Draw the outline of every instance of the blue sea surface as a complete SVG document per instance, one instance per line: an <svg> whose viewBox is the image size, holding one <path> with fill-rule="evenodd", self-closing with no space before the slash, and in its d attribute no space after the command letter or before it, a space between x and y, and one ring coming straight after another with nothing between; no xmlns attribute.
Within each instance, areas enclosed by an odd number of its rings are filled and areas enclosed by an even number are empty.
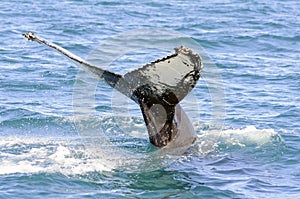
<svg viewBox="0 0 300 199"><path fill-rule="evenodd" d="M23 0L2 0L0 6L0 198L161 198L300 198L300 6L299 0L273 1L240 0L212 1L163 1L63 0L59 1ZM149 143L146 127L138 106L114 90L84 71L76 64L50 49L35 42L29 42L21 35L30 31L63 47L77 55L108 69L123 74L147 63L174 53L173 48L183 45L190 47L203 57L204 69L202 76L194 90L181 103L191 119L198 138L195 144L184 153L171 154L158 150ZM113 53L116 42L119 49L128 49L115 58ZM138 47L130 48L134 43Z"/></svg>

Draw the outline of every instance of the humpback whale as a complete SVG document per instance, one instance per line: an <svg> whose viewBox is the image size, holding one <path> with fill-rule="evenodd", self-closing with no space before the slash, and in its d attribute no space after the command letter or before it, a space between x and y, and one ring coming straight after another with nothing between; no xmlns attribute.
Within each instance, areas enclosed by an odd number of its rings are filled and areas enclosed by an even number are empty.
<svg viewBox="0 0 300 199"><path fill-rule="evenodd" d="M94 65L63 48L53 43L47 41L28 31L24 36L30 41L34 41L47 46L55 50L79 64L82 68L91 73L104 82L129 98L139 105L148 131L150 143L159 148L173 148L189 146L195 142L196 136L191 122L179 103L195 86L200 77L203 66L201 57L190 49L186 47L182 46L175 48L175 53L147 64L139 68L121 75L115 73Z"/></svg>

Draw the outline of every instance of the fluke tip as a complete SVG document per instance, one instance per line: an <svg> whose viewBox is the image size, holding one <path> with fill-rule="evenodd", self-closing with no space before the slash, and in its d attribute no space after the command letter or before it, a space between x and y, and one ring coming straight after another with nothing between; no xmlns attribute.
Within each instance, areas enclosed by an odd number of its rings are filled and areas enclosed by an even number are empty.
<svg viewBox="0 0 300 199"><path fill-rule="evenodd" d="M28 32L24 34L21 34L26 38L31 41L33 41L36 37L32 32Z"/></svg>

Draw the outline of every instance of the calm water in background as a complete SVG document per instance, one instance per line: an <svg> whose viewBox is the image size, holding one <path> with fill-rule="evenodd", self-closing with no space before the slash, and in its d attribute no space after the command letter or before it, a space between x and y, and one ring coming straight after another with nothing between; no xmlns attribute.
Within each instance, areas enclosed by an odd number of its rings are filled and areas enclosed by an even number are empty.
<svg viewBox="0 0 300 199"><path fill-rule="evenodd" d="M182 198L300 198L300 130L300 69L299 65L300 51L300 2L295 0L279 1L198 1L170 1L166 3L158 1L151 2L111 1L7 1L0 2L0 58L0 198ZM82 57L86 57L102 42L109 37L128 31L142 28L161 28L187 35L198 42L216 65L225 91L225 106L226 112L222 131L210 121L214 116L210 108L212 100L204 78L200 80L192 95L184 101L188 113L192 119L199 138L197 143L184 155L165 156L156 154L156 150L149 144L145 127L138 107L130 103L130 115L119 114L112 101L117 94L100 82L95 92L96 102L96 116L84 118L74 114L72 104L74 89L79 71L77 65L65 59L60 55L40 45L26 41L20 34L30 31L34 32L64 47ZM134 52L115 61L120 71L134 69L139 65L160 57L159 51L150 51ZM103 148L102 140L84 141L80 135L78 125L84 124L87 135L98 135L94 132L100 131L109 136L111 148ZM200 110L193 109L190 103L194 102ZM206 66L204 74L210 69Z"/></svg>

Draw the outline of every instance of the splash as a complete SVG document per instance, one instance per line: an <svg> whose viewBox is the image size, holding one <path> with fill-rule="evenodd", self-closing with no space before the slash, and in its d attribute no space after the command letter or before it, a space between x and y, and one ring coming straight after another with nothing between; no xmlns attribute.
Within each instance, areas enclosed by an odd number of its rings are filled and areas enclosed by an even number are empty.
<svg viewBox="0 0 300 199"><path fill-rule="evenodd" d="M204 156L212 152L217 151L221 146L225 146L225 148L235 147L236 146L241 147L245 147L250 146L259 147L263 146L277 142L283 142L283 139L278 132L273 129L258 129L254 126L249 126L239 129L231 129L221 130L207 129L200 132L202 133L198 136L198 140L197 144L199 153Z"/></svg>
<svg viewBox="0 0 300 199"><path fill-rule="evenodd" d="M67 175L71 175L97 171L110 171L114 168L114 164L107 159L101 159L91 154L89 150L85 150L82 145L73 141L62 141L43 138L23 138L10 137L6 138L1 138L0 145L0 175L20 173L61 173Z"/></svg>
<svg viewBox="0 0 300 199"><path fill-rule="evenodd" d="M198 140L192 148L193 152L181 153L159 150L146 144L148 140L140 139L140 133L136 137L135 132L141 132L140 124L136 123L137 127L132 129L133 132L130 137L126 136L121 136L121 142L112 142L108 145L98 144L96 137L87 137L84 143L82 137L45 138L35 137L2 137L0 140L0 175L4 175L20 173L34 174L35 173L60 173L64 175L83 175L92 172L99 172L119 170L143 170L148 171L164 167L186 155L199 155L203 157L214 152L218 152L220 148L245 147L258 147L283 142L279 133L272 129L258 129L252 125L242 129L228 129L221 131L211 128L197 126L195 131L199 132Z"/></svg>
<svg viewBox="0 0 300 199"><path fill-rule="evenodd" d="M54 173L58 173L69 176L84 175L91 173L108 172L116 170L130 171L137 170L145 170L146 171L159 169L167 164L168 158L164 153L156 149L150 145L144 145L139 148L139 143L135 138L128 141L122 140L124 146L121 146L120 143L112 143L109 145L105 145L97 143L98 138L93 137L77 138L63 138L62 140L50 138L39 138L33 137L29 138L19 137L2 137L0 143L0 175L19 174Z"/></svg>
<svg viewBox="0 0 300 199"><path fill-rule="evenodd" d="M272 143L275 141L283 141L282 137L273 129L258 129L254 126L247 126L246 128L242 129L231 129L221 132L221 138L224 139L227 144L236 145L244 147L250 145L254 145L261 146L267 144Z"/></svg>

